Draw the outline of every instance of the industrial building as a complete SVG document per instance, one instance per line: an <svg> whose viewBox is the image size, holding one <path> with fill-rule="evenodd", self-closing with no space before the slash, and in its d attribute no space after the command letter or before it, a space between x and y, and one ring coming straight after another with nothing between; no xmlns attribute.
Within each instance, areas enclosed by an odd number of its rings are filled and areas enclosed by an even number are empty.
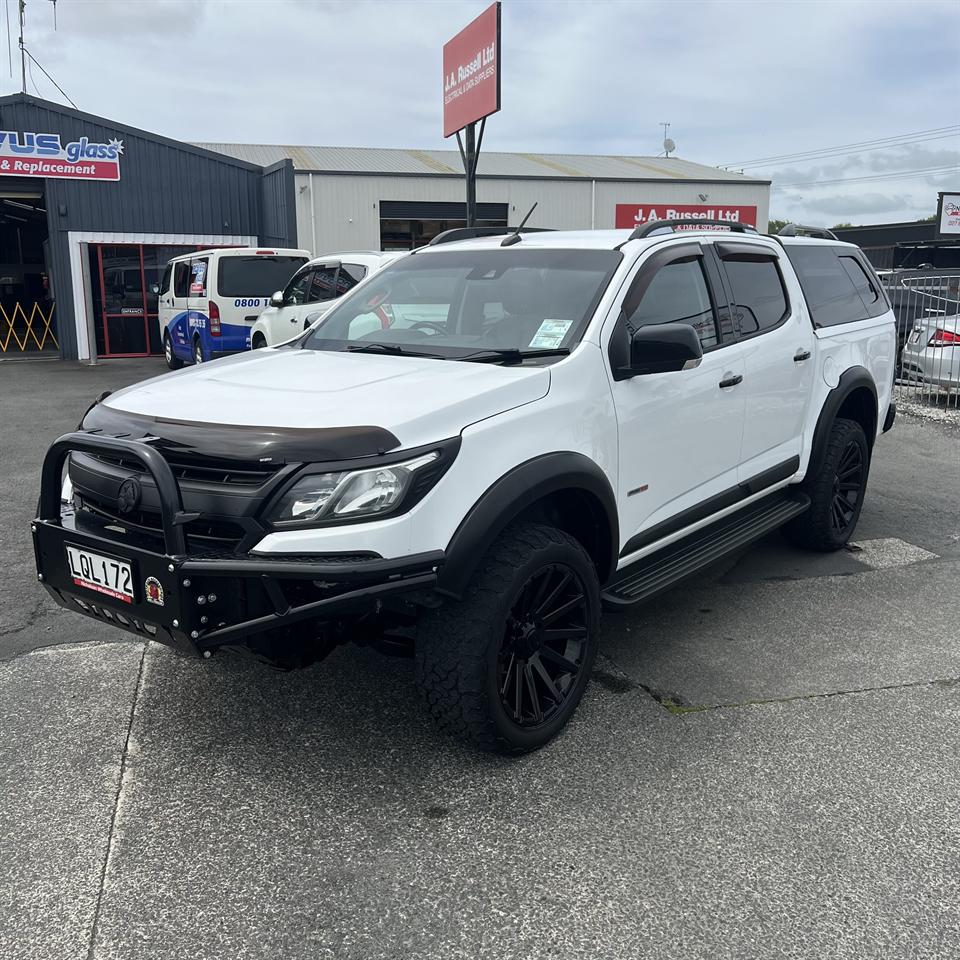
<svg viewBox="0 0 960 960"><path fill-rule="evenodd" d="M45 356L76 359L159 354L156 284L170 257L208 246L298 246L319 254L348 249L410 249L465 221L464 180L458 152L449 151L184 143L23 94L0 98L0 359ZM736 220L766 227L770 183L671 157L512 154L485 152L480 157L477 188L479 221L496 225L515 224L537 203L530 225L566 229L629 227L651 219L688 215Z"/></svg>

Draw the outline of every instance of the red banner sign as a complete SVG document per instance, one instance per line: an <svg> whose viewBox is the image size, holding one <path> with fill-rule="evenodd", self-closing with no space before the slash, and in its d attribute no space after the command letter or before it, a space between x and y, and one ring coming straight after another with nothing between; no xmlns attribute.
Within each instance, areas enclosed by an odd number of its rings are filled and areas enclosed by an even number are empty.
<svg viewBox="0 0 960 960"><path fill-rule="evenodd" d="M63 144L59 134L9 131L0 130L0 176L34 177L45 178L120 181L120 158L123 153L123 141L116 139L100 143L85 136Z"/></svg>
<svg viewBox="0 0 960 960"><path fill-rule="evenodd" d="M498 111L500 107L500 2L495 2L443 47L443 137L448 137L470 124Z"/></svg>
<svg viewBox="0 0 960 960"><path fill-rule="evenodd" d="M724 220L733 223L741 223L756 226L757 206L705 204L642 204L616 204L615 225L618 229L632 229L643 224L659 220L686 218Z"/></svg>

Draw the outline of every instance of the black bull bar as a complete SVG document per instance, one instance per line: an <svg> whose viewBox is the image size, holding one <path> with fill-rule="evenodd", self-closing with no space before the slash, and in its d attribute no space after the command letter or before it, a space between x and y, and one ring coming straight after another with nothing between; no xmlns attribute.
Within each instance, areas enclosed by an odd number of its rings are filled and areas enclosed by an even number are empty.
<svg viewBox="0 0 960 960"><path fill-rule="evenodd" d="M166 459L147 442L77 431L58 438L47 451L43 462L38 513L31 526L39 581L61 606L177 648L186 654L201 655L224 645L240 642L246 636L308 620L334 619L369 611L383 598L433 587L445 556L442 550L389 559L341 560L328 556L286 558L249 554L232 558L190 557L185 526L202 515L184 510L181 489ZM83 524L72 510L61 509L62 469L71 451L135 458L151 476L159 496L162 524L163 554L134 538ZM130 563L133 569L134 596L131 602L90 591L76 584L66 558L66 544ZM160 587L151 603L146 596L146 580L154 580Z"/></svg>

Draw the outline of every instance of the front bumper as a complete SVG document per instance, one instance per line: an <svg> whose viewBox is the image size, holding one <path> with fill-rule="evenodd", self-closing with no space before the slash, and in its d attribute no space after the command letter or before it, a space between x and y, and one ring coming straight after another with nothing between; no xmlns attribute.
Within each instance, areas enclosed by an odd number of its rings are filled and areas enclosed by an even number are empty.
<svg viewBox="0 0 960 960"><path fill-rule="evenodd" d="M146 443L77 432L58 439L44 460L38 516L31 526L39 581L61 606L171 646L186 654L201 655L226 644L241 644L246 636L308 620L338 619L367 613L388 597L433 588L445 556L441 550L388 560L373 556L259 556L252 554L237 558L188 556L183 526L197 516L183 511L179 487L165 459ZM82 518L60 503L60 479L64 460L72 450L94 453L121 453L138 459L152 475L161 499L164 534L164 552L134 535L124 535L113 525ZM67 544L131 564L134 596L131 603L78 585L67 562ZM153 598L148 600L147 581L151 581Z"/></svg>

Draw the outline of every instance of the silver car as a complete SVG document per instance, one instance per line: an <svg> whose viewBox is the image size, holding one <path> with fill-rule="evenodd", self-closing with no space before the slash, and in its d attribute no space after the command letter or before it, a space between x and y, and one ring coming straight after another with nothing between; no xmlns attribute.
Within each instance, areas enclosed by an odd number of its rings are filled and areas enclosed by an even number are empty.
<svg viewBox="0 0 960 960"><path fill-rule="evenodd" d="M915 319L914 325L901 354L902 375L905 379L950 388L960 388L960 315L955 314L948 316L932 315Z"/></svg>

